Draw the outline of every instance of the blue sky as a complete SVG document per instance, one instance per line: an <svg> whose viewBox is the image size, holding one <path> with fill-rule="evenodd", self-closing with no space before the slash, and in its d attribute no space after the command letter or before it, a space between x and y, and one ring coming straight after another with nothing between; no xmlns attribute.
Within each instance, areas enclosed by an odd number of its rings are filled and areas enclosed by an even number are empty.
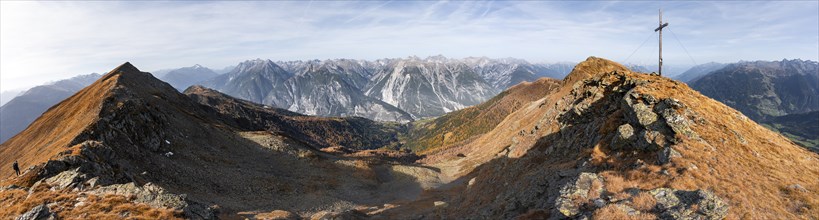
<svg viewBox="0 0 819 220"><path fill-rule="evenodd" d="M217 69L249 59L260 58L279 60L347 58L368 59L438 55L456 58L475 56L523 58L531 62L581 61L589 56L598 56L621 62L640 64L656 64L657 40L653 29L658 25L657 8L664 8L664 19L670 23L670 31L664 32L664 59L666 65L688 66L709 61L732 62L743 60L819 59L819 1L763 1L743 2L737 1L699 2L609 1L587 2L563 1L458 1L446 2L424 1L370 1L362 2L328 1L223 2L219 1L197 2L16 2L1 1L0 6L0 91L24 88L80 74L106 71L125 61L130 61L144 71L190 66L198 64Z"/></svg>

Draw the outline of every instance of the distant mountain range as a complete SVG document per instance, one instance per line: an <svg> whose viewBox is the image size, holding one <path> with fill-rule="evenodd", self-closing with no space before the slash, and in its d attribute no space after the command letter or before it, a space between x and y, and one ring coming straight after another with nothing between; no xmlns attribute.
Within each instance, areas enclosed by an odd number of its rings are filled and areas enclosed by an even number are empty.
<svg viewBox="0 0 819 220"><path fill-rule="evenodd" d="M699 91L705 95L724 103L740 111L745 115L773 130L781 133L802 146L815 151L819 151L819 133L816 128L819 121L817 114L819 110L819 64L815 61L790 60L766 61L742 62L731 64L711 64L695 67L681 75L692 81L688 82L692 88Z"/></svg>
<svg viewBox="0 0 819 220"><path fill-rule="evenodd" d="M0 143L4 142L27 127L33 121L49 108L97 80L101 75L93 72L92 74L82 75L48 84L34 87L18 95L5 104L0 107Z"/></svg>
<svg viewBox="0 0 819 220"><path fill-rule="evenodd" d="M766 61L742 62L728 65L689 83L692 88L699 91L705 95L722 102L742 112L747 116L757 121L763 121L768 118L795 113L804 113L819 110L819 64L815 61L791 60L784 60L780 61Z"/></svg>
<svg viewBox="0 0 819 220"><path fill-rule="evenodd" d="M170 84L178 90L182 91L189 87L198 83L205 80L218 76L218 74L212 70L202 66L198 64L194 65L195 66L181 68L172 70L163 75L160 79Z"/></svg>
<svg viewBox="0 0 819 220"><path fill-rule="evenodd" d="M261 59L244 61L231 72L204 82L203 85L236 97L305 114L324 116L358 116L380 121L395 121L404 122L430 117L434 117L483 102L509 87L524 81L534 81L542 76L561 77L570 72L572 64L531 64L523 60L510 58L502 59L493 59L482 57L472 57L461 59L452 59L441 56L434 56L426 58L413 57L370 61L347 59L275 62Z"/></svg>
<svg viewBox="0 0 819 220"><path fill-rule="evenodd" d="M691 82L696 80L712 72L720 69L726 66L727 64L711 62L702 64L692 67L686 71L671 78L685 82Z"/></svg>

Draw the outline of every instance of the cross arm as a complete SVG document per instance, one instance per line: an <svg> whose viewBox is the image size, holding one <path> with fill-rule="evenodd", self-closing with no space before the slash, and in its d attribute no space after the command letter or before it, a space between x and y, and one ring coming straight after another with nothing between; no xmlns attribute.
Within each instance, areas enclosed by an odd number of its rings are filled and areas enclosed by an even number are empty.
<svg viewBox="0 0 819 220"><path fill-rule="evenodd" d="M669 23L665 23L663 24L654 30L656 32L669 25Z"/></svg>

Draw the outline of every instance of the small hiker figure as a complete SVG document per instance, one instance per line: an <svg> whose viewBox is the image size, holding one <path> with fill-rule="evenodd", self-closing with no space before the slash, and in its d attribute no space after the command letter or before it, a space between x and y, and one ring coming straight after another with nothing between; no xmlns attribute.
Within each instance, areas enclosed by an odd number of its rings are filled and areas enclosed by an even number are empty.
<svg viewBox="0 0 819 220"><path fill-rule="evenodd" d="M19 168L18 163L19 162L15 161L12 166L13 166L13 168L15 171L17 176L19 176L20 172Z"/></svg>

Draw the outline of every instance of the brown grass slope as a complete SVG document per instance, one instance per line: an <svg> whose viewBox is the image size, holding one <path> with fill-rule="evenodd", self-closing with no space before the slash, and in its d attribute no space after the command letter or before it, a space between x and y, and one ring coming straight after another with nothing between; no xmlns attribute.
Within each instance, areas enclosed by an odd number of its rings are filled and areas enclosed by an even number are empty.
<svg viewBox="0 0 819 220"><path fill-rule="evenodd" d="M487 132L493 128L509 114L524 105L541 98L553 91L559 85L560 81L548 78L542 78L532 82L524 82L513 86L489 100L481 104L456 111L431 120L415 122L411 124L406 136L404 146L422 153L426 153L441 149L441 147L459 143Z"/></svg>
<svg viewBox="0 0 819 220"><path fill-rule="evenodd" d="M526 106L511 114L493 130L465 145L470 151L466 157L457 161L461 169L460 177L453 188L430 192L422 199L381 213L381 217L400 218L416 216L420 213L434 217L492 219L521 217L537 219L562 216L556 204L562 187L582 173L595 173L603 178L603 199L609 203L602 208L596 208L592 201L575 201L581 210L593 210L585 214L594 219L628 218L632 219L657 218L661 215L650 208L653 202L642 194L650 190L664 187L682 190L710 190L729 205L726 219L819 219L819 156L796 145L786 138L755 123L736 110L702 95L682 83L658 76L631 72L621 65L605 59L591 57L577 66L565 79L560 90ZM613 149L611 144L619 125L630 123L629 108L623 104L624 97L633 95L644 101L650 99L663 103L679 103L673 109L680 118L658 119L663 123L679 125L669 138L668 145L656 150L637 150ZM666 148L676 149L682 156L664 164L658 161L658 153ZM638 208L641 214L627 214L612 204L619 198L629 198L618 202ZM448 207L433 208L433 201L448 201ZM689 207L697 213L706 207ZM629 194L636 191L642 193L632 198Z"/></svg>
<svg viewBox="0 0 819 220"><path fill-rule="evenodd" d="M119 74L110 74L98 80L90 86L83 89L49 109L27 128L0 146L0 165L0 176L4 179L14 175L10 164L19 159L21 170L31 165L43 163L58 153L63 151L68 147L76 143L75 138L100 117L103 101L109 98L113 95L109 91L120 85ZM116 69L133 67L127 63Z"/></svg>

